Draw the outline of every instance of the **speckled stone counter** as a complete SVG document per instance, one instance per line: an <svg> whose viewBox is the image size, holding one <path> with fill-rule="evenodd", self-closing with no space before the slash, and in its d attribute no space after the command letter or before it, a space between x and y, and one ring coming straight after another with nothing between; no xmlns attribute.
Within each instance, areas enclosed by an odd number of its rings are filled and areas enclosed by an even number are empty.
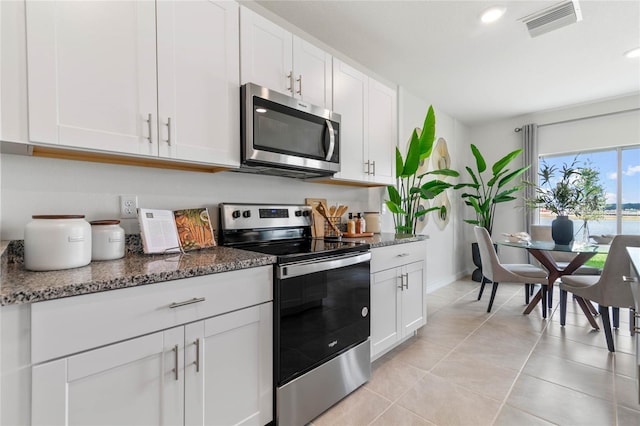
<svg viewBox="0 0 640 426"><path fill-rule="evenodd" d="M183 254L147 255L129 251L124 258L110 261L95 261L84 267L57 271L35 272L25 270L21 261L21 245L16 242L16 254L12 252L11 244L3 251L0 281L0 306L35 302L110 290L236 270L273 264L276 260L275 256L222 247L193 251Z"/></svg>
<svg viewBox="0 0 640 426"><path fill-rule="evenodd" d="M354 241L368 243L372 249L380 247L409 243L413 242L422 241L428 239L429 237L425 235L416 235L403 237L399 237L393 233L383 233L379 234L374 234L373 237L355 238L344 238L343 241Z"/></svg>

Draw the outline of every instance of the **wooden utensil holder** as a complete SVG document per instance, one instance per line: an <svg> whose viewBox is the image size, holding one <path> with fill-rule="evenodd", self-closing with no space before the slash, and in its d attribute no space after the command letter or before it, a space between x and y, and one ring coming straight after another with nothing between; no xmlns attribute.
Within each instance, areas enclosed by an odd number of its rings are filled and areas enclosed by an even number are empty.
<svg viewBox="0 0 640 426"><path fill-rule="evenodd" d="M327 237L337 237L341 236L341 233L336 231L330 224L329 222L330 222L336 227L334 228L339 228L340 220L341 222L341 217L326 217L324 223L324 236Z"/></svg>

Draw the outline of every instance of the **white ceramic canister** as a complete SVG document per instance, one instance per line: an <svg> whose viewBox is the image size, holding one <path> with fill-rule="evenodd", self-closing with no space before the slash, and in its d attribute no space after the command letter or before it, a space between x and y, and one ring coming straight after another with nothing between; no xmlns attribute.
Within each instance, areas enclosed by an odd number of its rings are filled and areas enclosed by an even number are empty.
<svg viewBox="0 0 640 426"><path fill-rule="evenodd" d="M91 226L92 240L92 260L112 260L124 257L125 253L125 232L123 228L119 226L120 220L100 220L90 222Z"/></svg>
<svg viewBox="0 0 640 426"><path fill-rule="evenodd" d="M34 215L31 222L26 225L24 235L24 264L26 269L37 271L59 270L84 266L91 262L91 225L84 219L84 215Z"/></svg>
<svg viewBox="0 0 640 426"><path fill-rule="evenodd" d="M366 231L376 233L381 233L380 216L379 212L364 212L364 218L366 222Z"/></svg>

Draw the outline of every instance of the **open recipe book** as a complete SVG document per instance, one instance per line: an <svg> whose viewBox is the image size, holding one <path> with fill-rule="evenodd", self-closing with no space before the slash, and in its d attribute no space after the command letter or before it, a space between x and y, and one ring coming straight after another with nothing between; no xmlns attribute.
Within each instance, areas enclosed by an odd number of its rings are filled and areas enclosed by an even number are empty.
<svg viewBox="0 0 640 426"><path fill-rule="evenodd" d="M185 209L173 211L169 210L148 209L140 208L138 212L138 216L144 253L172 253L216 246L212 225L207 208Z"/></svg>

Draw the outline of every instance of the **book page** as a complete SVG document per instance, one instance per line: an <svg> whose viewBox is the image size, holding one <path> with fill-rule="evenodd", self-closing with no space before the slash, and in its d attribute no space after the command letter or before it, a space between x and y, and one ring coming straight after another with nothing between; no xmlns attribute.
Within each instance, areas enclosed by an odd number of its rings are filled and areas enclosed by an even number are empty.
<svg viewBox="0 0 640 426"><path fill-rule="evenodd" d="M138 214L144 253L171 253L180 251L180 245L176 228L173 212L169 210L144 209L140 208Z"/></svg>
<svg viewBox="0 0 640 426"><path fill-rule="evenodd" d="M186 251L211 247L216 245L215 239L207 208L197 208L193 209L184 209L174 211L175 223L181 248Z"/></svg>

